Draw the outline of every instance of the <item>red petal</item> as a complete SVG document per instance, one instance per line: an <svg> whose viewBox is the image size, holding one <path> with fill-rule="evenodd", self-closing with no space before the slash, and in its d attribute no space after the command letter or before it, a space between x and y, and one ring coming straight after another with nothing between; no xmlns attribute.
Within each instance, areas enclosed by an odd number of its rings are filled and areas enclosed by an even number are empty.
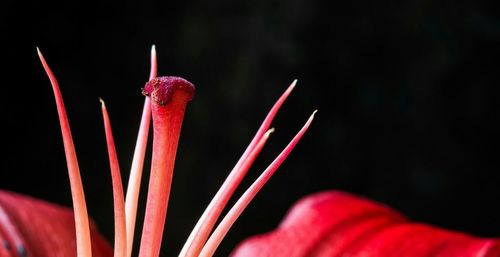
<svg viewBox="0 0 500 257"><path fill-rule="evenodd" d="M309 196L300 201L292 208L278 228L274 231L263 235L258 235L244 241L233 253L232 257L269 256L277 257L284 256L317 256L334 257L338 256L361 257L389 257L393 256L418 257L436 256L445 257L489 257L500 256L500 241L496 239L483 239L419 223L414 223L404 218L401 214L378 203L342 192L329 191Z"/></svg>
<svg viewBox="0 0 500 257"><path fill-rule="evenodd" d="M71 209L29 197L6 191L0 191L0 208L4 210L8 217L8 221L0 222L0 238L11 236L3 233L2 227L6 226L5 222L9 222L15 229L22 242L14 247L10 246L11 250L22 246L26 251L26 256L33 257L72 257L76 256L76 241L74 217L73 212ZM91 222L92 252L94 257L106 257L114 255L112 249L108 242L99 234L95 225ZM0 256L4 256L0 250Z"/></svg>

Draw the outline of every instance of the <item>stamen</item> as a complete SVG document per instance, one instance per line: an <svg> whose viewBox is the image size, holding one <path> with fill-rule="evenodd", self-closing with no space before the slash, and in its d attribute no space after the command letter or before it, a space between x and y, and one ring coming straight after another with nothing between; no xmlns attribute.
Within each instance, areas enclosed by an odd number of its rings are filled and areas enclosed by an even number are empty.
<svg viewBox="0 0 500 257"><path fill-rule="evenodd" d="M90 234L89 223L84 193L75 149L65 108L61 92L59 88L58 83L53 73L49 67L39 49L37 48L38 55L46 73L51 83L55 98L62 134L67 164L70 183L74 211L77 249L77 257L92 257Z"/></svg>
<svg viewBox="0 0 500 257"><path fill-rule="evenodd" d="M127 244L126 221L124 202L124 196L122 183L118 159L115 146L114 138L112 132L111 124L105 103L102 99L99 99L101 103L102 115L103 115L106 140L111 171L113 192L114 210L115 230L114 253L114 257L126 257L127 249Z"/></svg>
<svg viewBox="0 0 500 257"><path fill-rule="evenodd" d="M148 138L151 116L151 103L149 97L145 97L145 100L142 115L136 146L134 153L126 195L125 206L126 211L127 245L127 257L131 256L132 249L135 230L136 219L138 202L138 198L140 190L142 174ZM151 80L155 78L157 74L157 57L155 45L153 45L151 51L151 66L149 80Z"/></svg>
<svg viewBox="0 0 500 257"><path fill-rule="evenodd" d="M199 256L202 257L212 257L220 243L236 220L241 214L255 196L270 178L288 156L310 126L316 112L315 110L303 127L286 147L270 165L246 191L230 210L212 234L203 248Z"/></svg>
<svg viewBox="0 0 500 257"><path fill-rule="evenodd" d="M273 106L267 115L256 134L247 148L206 209L198 221L188 238L179 255L181 257L187 256L192 257L197 257L214 226L235 190L239 185L253 163L253 162L260 152L260 148L256 150L256 147L262 139L280 108L295 87L297 81L295 79Z"/></svg>

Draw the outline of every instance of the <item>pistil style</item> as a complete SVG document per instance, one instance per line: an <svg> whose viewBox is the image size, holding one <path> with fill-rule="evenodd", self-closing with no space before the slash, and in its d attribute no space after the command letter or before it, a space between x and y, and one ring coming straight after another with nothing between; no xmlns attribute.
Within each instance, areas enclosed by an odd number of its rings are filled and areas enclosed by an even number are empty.
<svg viewBox="0 0 500 257"><path fill-rule="evenodd" d="M185 110L188 101L192 99L195 89L191 83L179 77L160 77L152 80L147 83L143 91L144 94L151 97L153 125L153 144L152 163L146 209L141 244L139 252L139 257L157 257L159 254L165 221L172 177L178 142Z"/></svg>

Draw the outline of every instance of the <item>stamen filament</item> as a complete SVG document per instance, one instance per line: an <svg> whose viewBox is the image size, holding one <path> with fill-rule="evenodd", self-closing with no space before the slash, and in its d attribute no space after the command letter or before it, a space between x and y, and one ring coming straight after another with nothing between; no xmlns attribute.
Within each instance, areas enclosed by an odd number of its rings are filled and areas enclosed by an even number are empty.
<svg viewBox="0 0 500 257"><path fill-rule="evenodd" d="M76 154L70 128L61 92L59 88L58 83L53 73L49 67L39 49L37 48L39 58L48 77L51 83L55 98L63 140L65 153L67 164L70 183L74 211L77 249L77 257L92 257L89 222L87 210L82 182Z"/></svg>
<svg viewBox="0 0 500 257"><path fill-rule="evenodd" d="M151 120L151 102L149 97L145 97L145 100L142 114L140 126L132 163L131 167L129 180L126 194L125 207L126 212L127 244L127 257L130 257L132 251L136 220L138 201L139 194L141 185L141 181L144 162L147 145L149 131ZM157 76L157 54L155 45L153 45L151 51L151 65L149 81Z"/></svg>
<svg viewBox="0 0 500 257"><path fill-rule="evenodd" d="M253 162L260 152L260 148L256 151L256 147L265 135L278 111L287 98L295 87L297 80L294 80L273 106L267 115L256 134L247 148L208 206L198 221L188 238L179 255L181 257L189 256L190 257L196 257L200 252L214 226L235 190L239 185L253 163Z"/></svg>
<svg viewBox="0 0 500 257"><path fill-rule="evenodd" d="M107 147L110 165L112 181L114 208L115 234L114 243L114 257L126 257L127 249L127 242L126 221L124 201L124 196L122 183L118 159L115 146L114 138L112 132L111 124L105 103L102 99L100 99L102 112L104 123Z"/></svg>
<svg viewBox="0 0 500 257"><path fill-rule="evenodd" d="M279 155L246 191L230 210L217 227L212 234L203 248L199 256L202 257L212 257L220 243L236 220L241 214L255 196L266 183L283 162L288 156L310 126L316 112L315 110L305 124L293 139Z"/></svg>

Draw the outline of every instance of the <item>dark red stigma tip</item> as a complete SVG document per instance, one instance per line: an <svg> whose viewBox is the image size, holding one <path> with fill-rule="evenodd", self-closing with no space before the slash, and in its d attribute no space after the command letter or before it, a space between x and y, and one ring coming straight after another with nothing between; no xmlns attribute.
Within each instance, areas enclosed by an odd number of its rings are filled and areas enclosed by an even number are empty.
<svg viewBox="0 0 500 257"><path fill-rule="evenodd" d="M162 106L168 104L171 100L173 96L175 91L180 90L186 92L189 96L188 100L191 100L193 97L195 92L195 88L193 84L183 78L171 76L164 76L155 78L146 83L145 87L143 88L142 93L146 96L150 96L153 101L158 104Z"/></svg>

